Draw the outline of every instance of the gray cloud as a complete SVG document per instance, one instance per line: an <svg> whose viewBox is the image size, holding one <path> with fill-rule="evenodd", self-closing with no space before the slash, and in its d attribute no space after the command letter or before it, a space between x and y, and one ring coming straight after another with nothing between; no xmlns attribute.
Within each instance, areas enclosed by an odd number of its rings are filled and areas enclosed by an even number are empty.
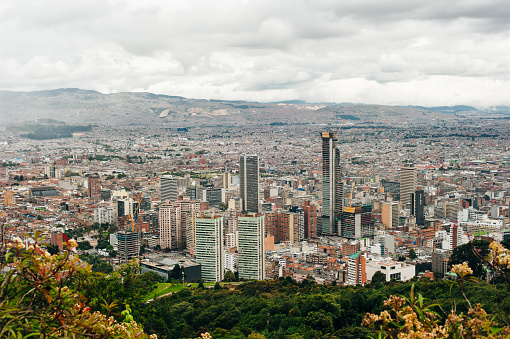
<svg viewBox="0 0 510 339"><path fill-rule="evenodd" d="M33 90L61 87L77 87L107 92L144 91L192 97L269 101L299 99L312 102L323 101L434 105L467 104L483 107L495 105L510 105L509 89L510 63L507 55L510 50L510 8L502 1L471 0L448 2L443 1L375 0L288 0L160 1L48 0L44 1L4 0L0 5L0 89Z"/></svg>

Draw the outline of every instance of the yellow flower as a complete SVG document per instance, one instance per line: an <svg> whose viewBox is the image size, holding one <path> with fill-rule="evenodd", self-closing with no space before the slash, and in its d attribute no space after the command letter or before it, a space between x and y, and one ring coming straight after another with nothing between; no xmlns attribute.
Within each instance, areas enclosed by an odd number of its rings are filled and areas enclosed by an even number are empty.
<svg viewBox="0 0 510 339"><path fill-rule="evenodd" d="M473 274L473 273L472 269L468 266L467 262L463 262L462 264L454 265L452 268L452 272L455 273L461 277L465 277L465 276Z"/></svg>
<svg viewBox="0 0 510 339"><path fill-rule="evenodd" d="M68 248L74 248L78 247L78 245L76 241L77 240L72 239L68 241Z"/></svg>

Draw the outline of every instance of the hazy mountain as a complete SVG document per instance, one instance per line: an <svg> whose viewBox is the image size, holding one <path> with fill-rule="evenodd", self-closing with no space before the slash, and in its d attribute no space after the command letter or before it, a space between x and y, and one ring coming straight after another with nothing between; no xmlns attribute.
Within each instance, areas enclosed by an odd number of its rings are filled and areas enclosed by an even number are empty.
<svg viewBox="0 0 510 339"><path fill-rule="evenodd" d="M0 91L0 125L45 119L53 119L75 124L132 125L160 125L166 127L202 125L234 125L284 123L288 124L301 123L337 123L343 120L351 120L359 123L368 122L380 122L405 121L414 122L456 118L449 113L470 109L477 110L466 106L457 106L453 109L443 108L408 107L355 104L347 103L343 104L321 103L311 104L296 100L274 103L196 99L140 92L105 94L96 91L69 88L51 90L27 92Z"/></svg>

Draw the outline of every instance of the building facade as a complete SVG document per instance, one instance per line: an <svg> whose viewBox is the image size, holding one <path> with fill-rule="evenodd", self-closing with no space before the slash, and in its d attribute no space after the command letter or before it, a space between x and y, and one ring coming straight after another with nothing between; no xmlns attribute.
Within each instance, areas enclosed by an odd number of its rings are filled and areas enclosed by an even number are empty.
<svg viewBox="0 0 510 339"><path fill-rule="evenodd" d="M256 155L245 155L240 157L240 166L239 170L240 174L240 192L242 200L242 210L248 213L259 213L259 157Z"/></svg>
<svg viewBox="0 0 510 339"><path fill-rule="evenodd" d="M224 276L223 257L224 252L223 245L223 216L202 216L195 218L196 238L196 261L200 263L202 268L202 279L207 282L217 282L222 281Z"/></svg>
<svg viewBox="0 0 510 339"><path fill-rule="evenodd" d="M255 215L246 215L238 216L238 270L239 278L251 280L262 280L265 278L264 243L264 215L253 214Z"/></svg>
<svg viewBox="0 0 510 339"><path fill-rule="evenodd" d="M340 154L337 148L337 139L334 132L322 132L322 158L323 162L322 166L323 184L323 202L321 226L319 233L319 235L332 234L339 234L337 216L341 211L343 200L343 187L341 182L340 161Z"/></svg>

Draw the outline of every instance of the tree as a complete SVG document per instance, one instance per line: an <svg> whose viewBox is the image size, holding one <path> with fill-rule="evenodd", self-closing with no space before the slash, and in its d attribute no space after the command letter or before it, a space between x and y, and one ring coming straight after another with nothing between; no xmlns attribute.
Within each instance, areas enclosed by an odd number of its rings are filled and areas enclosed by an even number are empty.
<svg viewBox="0 0 510 339"><path fill-rule="evenodd" d="M479 279L484 279L486 275L485 264L479 257L487 257L490 251L489 248L489 242L484 240L474 240L469 243L459 246L453 250L449 263L450 269L453 265L462 264L463 262L467 262L469 266L473 271L474 276Z"/></svg>
<svg viewBox="0 0 510 339"><path fill-rule="evenodd" d="M411 249L409 252L409 258L412 260L416 259L417 257L416 253L414 249Z"/></svg>
<svg viewBox="0 0 510 339"><path fill-rule="evenodd" d="M220 286L219 282L216 282L215 286L214 284L214 290L220 290L221 288L221 284Z"/></svg>
<svg viewBox="0 0 510 339"><path fill-rule="evenodd" d="M379 283L377 282L382 283L386 282L386 275L381 272L382 271L379 271L375 272L371 280L372 284Z"/></svg>
<svg viewBox="0 0 510 339"><path fill-rule="evenodd" d="M235 281L235 277L234 273L230 270L225 271L224 280L222 281L229 282Z"/></svg>
<svg viewBox="0 0 510 339"><path fill-rule="evenodd" d="M200 280L197 287L199 289L204 289L205 287L202 279L200 279Z"/></svg>
<svg viewBox="0 0 510 339"><path fill-rule="evenodd" d="M52 255L42 250L38 244L45 240L36 231L34 237L35 243L26 249L21 238L15 238L13 242L9 244L9 251L5 256L5 260L0 260L2 269L9 264L10 270L0 278L0 337L5 338L74 338L78 337L95 338L149 338L135 322L125 323L121 326L114 319L97 312L92 312L81 291L93 277L89 265L83 265L72 253L72 249L78 246L75 240L66 241L67 251L58 254Z"/></svg>
<svg viewBox="0 0 510 339"><path fill-rule="evenodd" d="M173 279L176 280L180 280L181 278L181 269L179 264L175 264L174 268L173 268L168 277L169 280Z"/></svg>
<svg viewBox="0 0 510 339"><path fill-rule="evenodd" d="M85 241L78 243L78 249L81 250L88 250L93 248L90 243L89 241Z"/></svg>

